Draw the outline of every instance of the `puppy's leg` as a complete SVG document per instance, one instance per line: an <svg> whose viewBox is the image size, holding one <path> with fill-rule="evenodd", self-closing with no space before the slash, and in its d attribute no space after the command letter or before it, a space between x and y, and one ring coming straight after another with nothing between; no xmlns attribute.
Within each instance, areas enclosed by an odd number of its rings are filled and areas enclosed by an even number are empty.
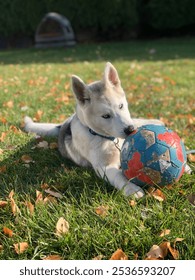
<svg viewBox="0 0 195 280"><path fill-rule="evenodd" d="M94 168L97 174L104 179L107 179L111 185L115 187L119 190L122 190L125 196L133 195L137 198L139 198L143 197L145 193L144 192L140 187L128 181L122 173L122 170L117 168L116 166L96 167L98 166L94 167Z"/></svg>

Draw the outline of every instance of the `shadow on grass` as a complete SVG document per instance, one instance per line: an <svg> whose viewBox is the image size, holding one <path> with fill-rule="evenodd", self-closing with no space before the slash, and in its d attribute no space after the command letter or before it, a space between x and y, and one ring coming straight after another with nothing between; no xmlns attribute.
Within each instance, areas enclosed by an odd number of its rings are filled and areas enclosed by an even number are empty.
<svg viewBox="0 0 195 280"><path fill-rule="evenodd" d="M38 49L33 48L29 49L11 50L0 52L0 64L17 64L46 63L63 63L61 64L88 61L105 61L109 60L113 62L117 60L141 60L152 61L176 59L194 59L195 57L194 47L195 43L195 38L187 38L167 39L144 41L119 42L107 43L85 44L79 44L72 48Z"/></svg>
<svg viewBox="0 0 195 280"><path fill-rule="evenodd" d="M35 139L34 139L14 150L12 154L0 162L0 178L0 188L1 198L5 199L12 189L19 195L31 196L34 199L36 199L36 190L43 191L42 185L46 184L54 191L56 191L67 197L71 196L79 202L80 198L83 194L84 189L86 190L85 186L87 186L87 194L90 200L97 190L97 185L101 190L101 192L106 193L114 190L108 183L97 177L93 170L77 166L69 160L61 157L57 149L31 148L36 146L37 143ZM33 160L29 163L23 161L21 157L25 155L29 157ZM45 139L46 141L51 142L51 139ZM47 196L46 192L44 196Z"/></svg>

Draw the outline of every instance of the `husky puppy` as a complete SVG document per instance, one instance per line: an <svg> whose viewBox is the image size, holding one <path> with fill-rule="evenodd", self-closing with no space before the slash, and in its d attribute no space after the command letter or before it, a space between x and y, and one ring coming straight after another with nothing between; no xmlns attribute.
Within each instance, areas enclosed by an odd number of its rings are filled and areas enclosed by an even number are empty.
<svg viewBox="0 0 195 280"><path fill-rule="evenodd" d="M137 127L147 124L163 124L158 120L133 119L130 114L125 94L120 81L117 71L113 65L108 62L105 67L103 78L99 81L94 82L87 85L77 76L72 75L72 88L76 101L76 112L62 124L34 123L31 118L25 116L25 131L35 133L44 136L57 136L59 150L62 156L70 159L78 165L83 166L89 166L93 168L98 175L109 182L113 186L119 190L123 191L126 196L133 195L137 198L140 198L145 194L142 188L130 182L122 173L120 166L120 150L125 138Z"/></svg>

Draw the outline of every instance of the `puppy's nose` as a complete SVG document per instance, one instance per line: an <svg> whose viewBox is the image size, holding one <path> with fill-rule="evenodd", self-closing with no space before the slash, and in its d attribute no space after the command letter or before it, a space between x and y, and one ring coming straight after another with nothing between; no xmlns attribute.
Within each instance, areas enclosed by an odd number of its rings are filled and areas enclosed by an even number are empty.
<svg viewBox="0 0 195 280"><path fill-rule="evenodd" d="M127 127L124 129L124 131L127 136L132 133L135 129L133 125L131 125Z"/></svg>

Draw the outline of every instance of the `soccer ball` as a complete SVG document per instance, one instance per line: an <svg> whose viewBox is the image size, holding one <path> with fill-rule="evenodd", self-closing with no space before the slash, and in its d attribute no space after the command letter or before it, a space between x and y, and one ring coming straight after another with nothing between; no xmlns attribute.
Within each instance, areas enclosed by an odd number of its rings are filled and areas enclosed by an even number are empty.
<svg viewBox="0 0 195 280"><path fill-rule="evenodd" d="M164 126L158 125L146 125L139 128L129 135L125 140L121 150L121 166L123 174L132 182L142 187L148 185L152 186L154 185L163 186L170 185L179 180L184 171L187 158L184 145L179 136L174 132Z"/></svg>

